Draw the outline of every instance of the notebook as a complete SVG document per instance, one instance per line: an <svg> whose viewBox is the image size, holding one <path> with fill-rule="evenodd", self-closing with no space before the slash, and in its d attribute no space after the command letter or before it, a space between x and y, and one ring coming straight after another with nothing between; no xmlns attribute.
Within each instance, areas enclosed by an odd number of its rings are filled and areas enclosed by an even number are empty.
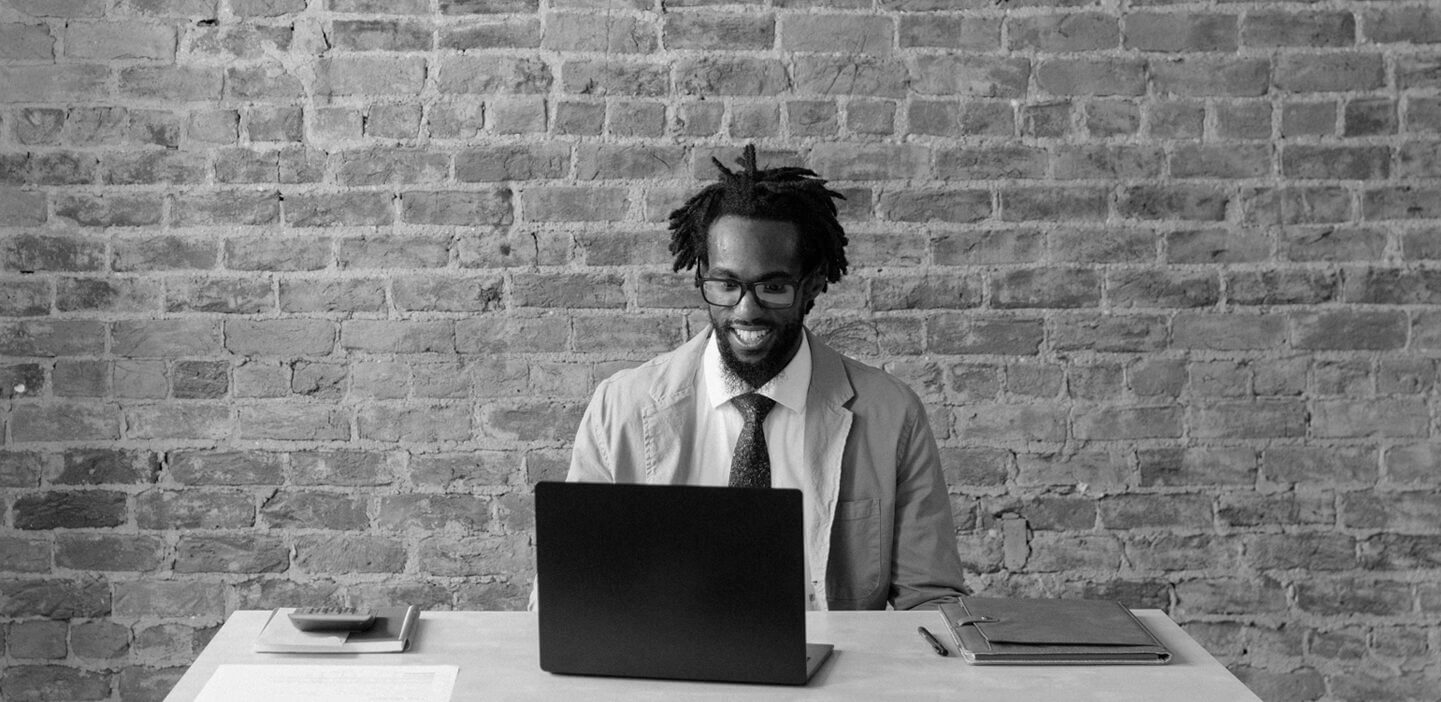
<svg viewBox="0 0 1441 702"><path fill-rule="evenodd" d="M254 651L268 653L357 653L402 652L409 648L421 609L417 605L384 607L375 610L376 618L374 624L363 632L303 632L290 623L288 615L294 608L274 609L254 644Z"/></svg>
<svg viewBox="0 0 1441 702"><path fill-rule="evenodd" d="M1120 602L1105 600L997 598L962 597L958 603L939 605L940 612L964 660L976 664L1162 664L1170 661L1170 651Z"/></svg>
<svg viewBox="0 0 1441 702"><path fill-rule="evenodd" d="M801 492L788 489L542 482L535 487L535 505L540 668L553 673L805 685L831 652L831 644L806 644L804 557Z"/></svg>

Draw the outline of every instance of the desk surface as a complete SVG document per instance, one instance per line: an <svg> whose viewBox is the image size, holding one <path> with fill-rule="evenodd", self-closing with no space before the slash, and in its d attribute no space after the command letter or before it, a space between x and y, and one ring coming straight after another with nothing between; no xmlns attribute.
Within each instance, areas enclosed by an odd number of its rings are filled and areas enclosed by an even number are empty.
<svg viewBox="0 0 1441 702"><path fill-rule="evenodd" d="M167 702L186 702L195 698L220 664L455 665L460 666L452 700L529 699L728 699L740 696L762 699L864 699L889 698L952 700L962 698L992 702L1057 698L1072 700L1260 700L1160 610L1136 610L1139 617L1174 653L1171 664L1159 666L972 666L958 658L936 612L808 612L808 641L836 645L831 657L806 687L746 685L555 675L539 670L536 617L526 612L423 612L411 652L400 654L297 655L253 653L252 642L268 616L268 611L235 611L167 697ZM953 653L950 657L937 656L915 631L921 624L932 630Z"/></svg>

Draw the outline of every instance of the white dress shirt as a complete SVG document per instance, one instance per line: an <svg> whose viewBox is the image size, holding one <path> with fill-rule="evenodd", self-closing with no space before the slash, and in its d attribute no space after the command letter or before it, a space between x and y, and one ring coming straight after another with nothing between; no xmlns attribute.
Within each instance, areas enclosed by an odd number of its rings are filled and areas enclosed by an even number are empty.
<svg viewBox="0 0 1441 702"><path fill-rule="evenodd" d="M744 426L744 419L740 411L730 400L739 395L754 391L777 402L763 423L771 470L771 487L800 489L802 493L804 533L811 533L815 514L808 466L804 463L806 403L810 385L812 365L810 346L805 334L801 334L801 345L794 357L773 379L753 391L727 382L716 336L712 332L702 357L703 380L700 402L696 403L697 450L698 464L690 475L696 485L724 486L728 484L735 445ZM808 608L814 608L814 591L807 557L806 575Z"/></svg>

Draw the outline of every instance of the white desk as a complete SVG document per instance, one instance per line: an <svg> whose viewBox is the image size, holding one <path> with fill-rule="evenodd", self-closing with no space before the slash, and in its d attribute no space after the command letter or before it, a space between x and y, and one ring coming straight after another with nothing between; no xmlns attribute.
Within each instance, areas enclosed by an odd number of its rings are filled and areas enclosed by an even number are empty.
<svg viewBox="0 0 1441 702"><path fill-rule="evenodd" d="M1171 664L1158 666L972 666L959 659L937 612L848 612L808 613L808 641L835 644L835 652L806 687L745 685L556 675L539 670L536 617L526 612L423 612L411 651L401 654L297 655L252 653L251 645L267 617L268 611L235 611L167 697L167 702L186 702L196 697L219 664L459 665L453 700L536 699L617 700L732 699L736 697L785 700L892 699L996 702L1015 700L1252 700L1260 700L1160 610L1136 610L1140 618L1175 653ZM953 654L949 657L937 656L915 631L922 624L936 634Z"/></svg>

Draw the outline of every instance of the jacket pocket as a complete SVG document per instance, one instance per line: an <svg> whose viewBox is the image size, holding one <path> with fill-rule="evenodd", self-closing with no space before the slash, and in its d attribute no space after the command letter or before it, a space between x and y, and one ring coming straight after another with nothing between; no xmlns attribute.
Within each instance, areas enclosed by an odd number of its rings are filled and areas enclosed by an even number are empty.
<svg viewBox="0 0 1441 702"><path fill-rule="evenodd" d="M864 600L879 588L882 571L878 499L838 502L835 514L827 586L828 598L839 600Z"/></svg>

